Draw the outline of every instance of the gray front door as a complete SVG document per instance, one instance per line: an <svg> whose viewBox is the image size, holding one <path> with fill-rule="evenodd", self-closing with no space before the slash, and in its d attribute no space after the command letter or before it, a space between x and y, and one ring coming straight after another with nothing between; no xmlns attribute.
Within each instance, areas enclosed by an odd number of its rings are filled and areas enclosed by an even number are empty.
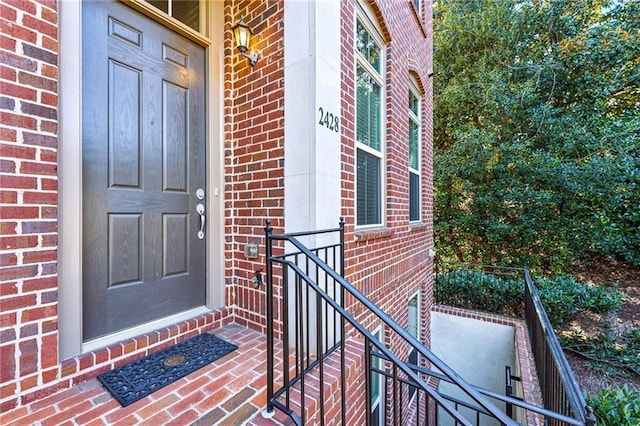
<svg viewBox="0 0 640 426"><path fill-rule="evenodd" d="M205 239L200 230L204 218L196 210L199 204L206 206L205 169L205 142L204 53L203 48L122 4L114 1L83 1L82 75L83 275L83 337L85 341L205 304Z"/></svg>

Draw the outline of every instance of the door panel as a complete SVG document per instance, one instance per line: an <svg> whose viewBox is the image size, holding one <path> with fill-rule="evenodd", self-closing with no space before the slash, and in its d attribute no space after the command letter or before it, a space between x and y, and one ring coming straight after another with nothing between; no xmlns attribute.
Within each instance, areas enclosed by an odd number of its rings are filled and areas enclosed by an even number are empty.
<svg viewBox="0 0 640 426"><path fill-rule="evenodd" d="M163 95L162 99L163 103L163 109L162 113L163 121L163 190L187 191L186 182L187 165L186 158L187 122L187 114L186 105L187 91L183 88L164 81L163 82Z"/></svg>
<svg viewBox="0 0 640 426"><path fill-rule="evenodd" d="M188 258L187 254L188 240L188 215L180 214L167 214L163 216L163 234L164 238L163 243L163 252L164 256L163 263L163 276L167 277L171 275L184 274L188 273Z"/></svg>
<svg viewBox="0 0 640 426"><path fill-rule="evenodd" d="M140 85L142 78L142 73L138 70L109 59L108 85L109 89L108 101L109 105L109 187L118 187L118 186L139 188L141 184L140 175L141 143L139 131L141 127L140 118L140 105L139 100L143 97Z"/></svg>
<svg viewBox="0 0 640 426"><path fill-rule="evenodd" d="M141 255L141 221L142 215L138 214L111 214L109 217L109 224L108 237L109 249L108 253L109 259L109 277L108 286L112 287L123 284L128 284L141 283L143 279L141 266L142 262Z"/></svg>
<svg viewBox="0 0 640 426"><path fill-rule="evenodd" d="M205 304L205 239L198 239L200 218L195 209L196 204L206 202L196 199L196 188L205 188L205 146L204 49L119 2L105 1L83 2L83 122L83 336L85 341Z"/></svg>

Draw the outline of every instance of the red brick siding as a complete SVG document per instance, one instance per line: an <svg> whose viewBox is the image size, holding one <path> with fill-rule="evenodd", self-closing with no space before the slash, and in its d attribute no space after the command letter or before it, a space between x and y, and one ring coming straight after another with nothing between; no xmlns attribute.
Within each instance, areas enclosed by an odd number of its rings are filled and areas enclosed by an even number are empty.
<svg viewBox="0 0 640 426"><path fill-rule="evenodd" d="M386 189L386 215L384 228L364 231L355 229L355 82L354 26L355 20L355 3L343 2L341 30L342 36L342 141L343 145L342 164L343 213L346 221L347 246L346 257L348 261L347 278L384 310L389 313L402 324L406 324L408 299L418 288L422 290L421 306L423 330L429 330L428 312L432 297L432 261L428 254L428 248L433 247L432 220L432 152L431 147L432 118L431 114L432 86L429 75L432 65L431 32L424 32L425 25L420 25L411 2L378 2L380 7L373 7L386 44L387 60L385 65L386 91L386 144L385 157ZM422 224L409 224L408 177L408 95L410 74L414 75L423 92L422 115ZM431 16L430 1L425 1L422 16ZM428 343L428 332L424 336Z"/></svg>
<svg viewBox="0 0 640 426"><path fill-rule="evenodd" d="M1 65L0 113L2 120L0 135L0 155L2 162L0 173L0 189L2 194L0 210L0 256L2 267L0 278L1 340L0 411L17 406L19 395L53 380L58 376L57 285L57 129L58 75L57 60L58 44L56 3L49 1L5 1L0 7L2 35L0 39Z"/></svg>
<svg viewBox="0 0 640 426"><path fill-rule="evenodd" d="M256 270L264 269L264 234L265 220L269 218L277 232L282 233L284 213L284 1L254 1L228 2L225 8L227 34L225 48L225 221L226 291L227 305L231 307L238 323L265 332L266 300L265 286L255 289L252 280ZM233 43L231 28L241 16L252 28L255 35L249 50L259 52L258 63L252 68L247 59L241 57ZM244 248L249 241L260 245L260 256L256 259L245 259Z"/></svg>
<svg viewBox="0 0 640 426"><path fill-rule="evenodd" d="M111 368L184 339L230 322L235 310L240 323L264 330L264 289L253 290L250 279L263 262L247 262L243 256L244 244L248 241L262 242L265 217L273 217L275 225L282 228L283 186L282 2L225 2L225 62L224 66L225 128L225 185L227 302L228 308L67 360L58 360L57 305L57 112L58 86L57 63L57 3L43 0L4 2L0 7L2 34L0 38L2 91L0 100L2 172L0 237L2 270L1 274L0 353L2 357L2 374L0 378L0 407L3 411L38 399L53 392L81 382ZM241 13L259 35L252 47L260 52L260 63L253 69L238 55L232 41L231 27Z"/></svg>
<svg viewBox="0 0 640 426"><path fill-rule="evenodd" d="M0 4L0 80L0 115L3 121L0 130L0 306L0 407L2 411L24 404L83 381L107 369L233 320L264 332L265 300L264 286L255 289L250 279L264 264L264 219L270 218L276 234L284 230L284 122L283 1L225 0L224 79L224 212L226 309L66 360L58 359L57 195L58 139L58 3L51 0L6 1ZM388 124L387 157L387 229L377 234L354 234L355 203L354 80L353 32L354 2L341 2L342 51L342 212L346 220L348 278L402 323L406 323L406 307L409 295L421 287L423 312L428 312L431 298L431 262L425 250L432 245L431 226L431 80L425 75L431 66L430 33L426 39L417 25L395 24L411 17L410 2L383 2L378 14L391 53L387 65ZM409 71L416 75L424 92L423 113L423 210L424 226L408 226L407 145L406 99ZM257 35L250 49L259 52L260 59L254 69L235 49L230 28L241 15ZM244 258L244 245L250 241L260 243L260 257L254 261ZM422 317L424 330L428 329L428 315ZM431 9L425 9L422 14L429 18ZM388 18L393 15L400 17L397 21Z"/></svg>
<svg viewBox="0 0 640 426"><path fill-rule="evenodd" d="M421 327L421 340L430 346L430 309L432 304L433 262L427 251L433 247L432 136L432 80L430 75L432 68L432 45L431 22L423 19L431 16L431 1L423 1L423 9L418 16L411 1L389 2L378 2L372 8L385 43L386 54L385 75L386 112L386 139L384 171L386 175L384 228L367 230L355 230L355 181L356 177L355 108L355 65L354 28L356 12L355 2L343 2L341 17L342 97L342 211L346 221L346 239L347 279L401 325L406 327L408 319L408 299L420 289ZM421 180L422 224L409 223L408 140L408 97L410 74L416 79L422 94ZM407 346L394 336L390 336L387 329L386 342L401 357L407 357ZM358 306L352 305L351 310L359 315L359 319L371 330L378 326L377 320L359 310Z"/></svg>

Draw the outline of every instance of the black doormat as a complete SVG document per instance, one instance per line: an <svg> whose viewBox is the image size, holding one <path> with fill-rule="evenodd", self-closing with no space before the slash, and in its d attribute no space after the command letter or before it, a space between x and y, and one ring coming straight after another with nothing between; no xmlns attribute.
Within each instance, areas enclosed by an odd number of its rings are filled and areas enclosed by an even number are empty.
<svg viewBox="0 0 640 426"><path fill-rule="evenodd" d="M237 349L237 346L218 338L211 334L205 333L139 359L98 376L98 379L119 403L124 407L170 384L175 381Z"/></svg>

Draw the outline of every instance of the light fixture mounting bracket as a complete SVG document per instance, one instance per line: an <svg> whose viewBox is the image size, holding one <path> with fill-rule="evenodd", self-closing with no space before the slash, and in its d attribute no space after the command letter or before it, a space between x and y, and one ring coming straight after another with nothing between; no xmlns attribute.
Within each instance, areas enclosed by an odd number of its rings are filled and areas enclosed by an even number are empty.
<svg viewBox="0 0 640 426"><path fill-rule="evenodd" d="M249 62L252 67L255 66L258 60L258 54L259 53L255 52L251 54L246 54L245 52L241 52L241 55L249 60Z"/></svg>

